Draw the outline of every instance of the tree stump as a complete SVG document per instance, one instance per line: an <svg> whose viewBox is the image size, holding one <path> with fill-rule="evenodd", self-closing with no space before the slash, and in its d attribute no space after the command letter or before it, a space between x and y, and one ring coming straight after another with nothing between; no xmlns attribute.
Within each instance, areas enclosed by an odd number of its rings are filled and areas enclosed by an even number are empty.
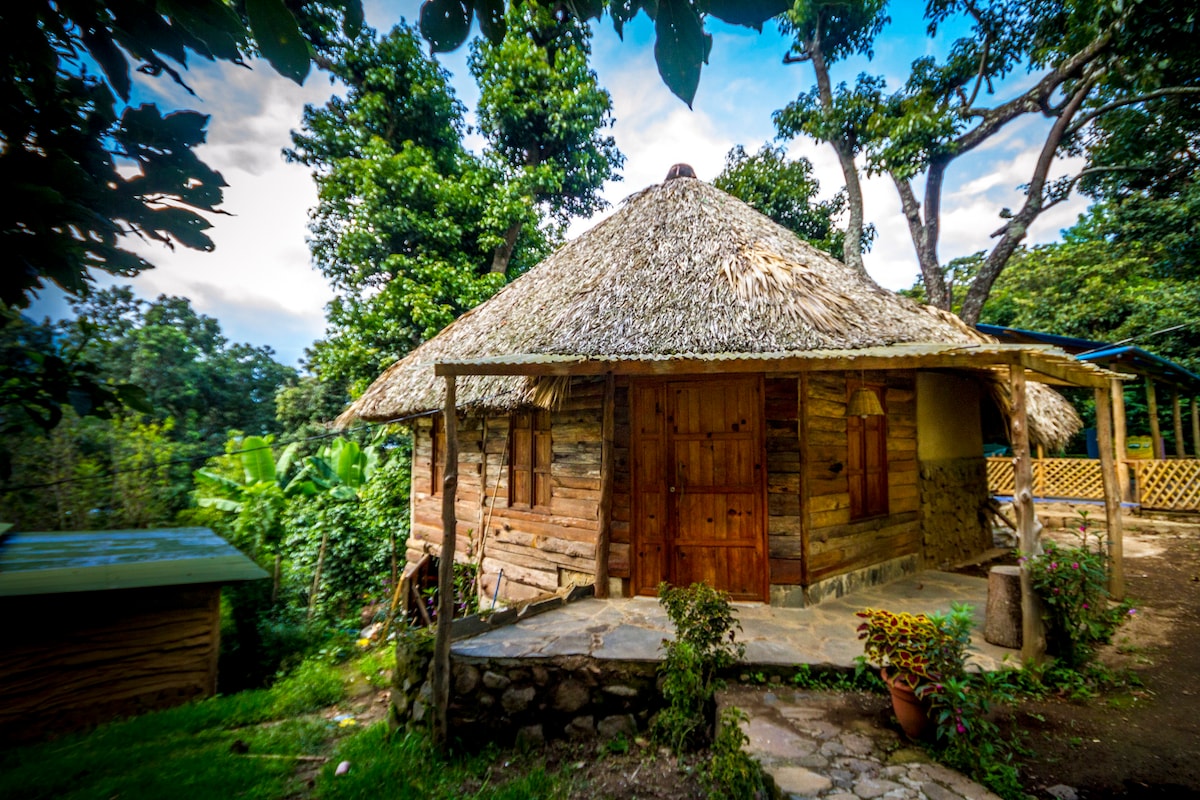
<svg viewBox="0 0 1200 800"><path fill-rule="evenodd" d="M988 580L988 593L985 622L984 637L989 643L1008 648L1018 649L1022 647L1022 616L1020 566L998 566L990 568Z"/></svg>

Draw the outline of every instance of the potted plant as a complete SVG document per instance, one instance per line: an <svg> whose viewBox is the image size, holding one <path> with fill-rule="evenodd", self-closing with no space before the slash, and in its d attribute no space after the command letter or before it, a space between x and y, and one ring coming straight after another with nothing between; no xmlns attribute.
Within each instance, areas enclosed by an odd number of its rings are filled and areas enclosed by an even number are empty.
<svg viewBox="0 0 1200 800"><path fill-rule="evenodd" d="M890 690L897 718L909 739L918 739L929 727L931 702L943 683L963 677L972 614L970 606L955 604L949 614L909 614L869 608L856 613L864 621L858 626L859 638L865 641L863 660L881 669L881 677Z"/></svg>

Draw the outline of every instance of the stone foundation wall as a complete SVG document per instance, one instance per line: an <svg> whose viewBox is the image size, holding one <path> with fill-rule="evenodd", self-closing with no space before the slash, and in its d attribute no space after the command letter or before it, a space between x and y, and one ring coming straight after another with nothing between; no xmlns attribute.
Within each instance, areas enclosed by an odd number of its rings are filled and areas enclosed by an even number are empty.
<svg viewBox="0 0 1200 800"><path fill-rule="evenodd" d="M547 739L610 739L620 736L631 737L645 728L662 703L658 689L655 663L603 661L583 656L550 657L540 661L452 657L449 723L454 737L471 747L487 743L536 745ZM397 645L397 666L393 679L391 720L394 725L407 728L430 725L432 636L419 634L402 638Z"/></svg>
<svg viewBox="0 0 1200 800"><path fill-rule="evenodd" d="M993 545L986 511L988 498L986 463L982 457L920 462L919 482L925 567L930 568L943 568L978 556Z"/></svg>

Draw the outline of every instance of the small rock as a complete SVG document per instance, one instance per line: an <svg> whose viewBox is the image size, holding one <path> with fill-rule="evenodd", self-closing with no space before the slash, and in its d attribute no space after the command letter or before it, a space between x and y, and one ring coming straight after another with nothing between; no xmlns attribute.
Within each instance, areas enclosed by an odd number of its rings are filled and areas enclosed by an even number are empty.
<svg viewBox="0 0 1200 800"><path fill-rule="evenodd" d="M912 763L924 763L930 761L925 752L917 748L909 747L905 747L896 750L888 756L886 763L890 765L904 765Z"/></svg>
<svg viewBox="0 0 1200 800"><path fill-rule="evenodd" d="M637 733L636 722L631 714L610 716L601 720L597 727L599 737L603 740L610 740L622 735L630 739Z"/></svg>
<svg viewBox="0 0 1200 800"><path fill-rule="evenodd" d="M348 773L350 768L350 761L341 761L335 769L335 776L340 776L344 775Z"/></svg>
<svg viewBox="0 0 1200 800"><path fill-rule="evenodd" d="M531 671L532 681L539 686L544 686L549 680L549 671L545 668L541 666L534 666Z"/></svg>
<svg viewBox="0 0 1200 800"><path fill-rule="evenodd" d="M519 713L527 709L536 695L536 691L532 686L523 688L511 687L505 691L501 698L501 704L505 711L511 714Z"/></svg>
<svg viewBox="0 0 1200 800"><path fill-rule="evenodd" d="M468 664L455 666L455 679L454 690L455 694L460 696L472 693L478 685L480 680L480 673L477 668Z"/></svg>
<svg viewBox="0 0 1200 800"><path fill-rule="evenodd" d="M926 782L921 785L921 790L929 800L961 800L961 796L938 784L933 782Z"/></svg>
<svg viewBox="0 0 1200 800"><path fill-rule="evenodd" d="M1057 784L1046 789L1046 793L1058 800L1078 800L1078 793L1076 789L1067 785L1061 784Z"/></svg>
<svg viewBox="0 0 1200 800"><path fill-rule="evenodd" d="M553 703L554 710L564 713L572 713L586 706L590 699L590 692L586 687L575 681L568 680L561 683L554 688Z"/></svg>
<svg viewBox="0 0 1200 800"><path fill-rule="evenodd" d="M589 715L574 718L564 729L564 733L568 739L575 740L585 740L594 738L596 734L596 728L593 716Z"/></svg>
<svg viewBox="0 0 1200 800"><path fill-rule="evenodd" d="M871 800L895 790L901 790L905 787L891 781L866 778L856 783L853 788L855 794L864 800Z"/></svg>
<svg viewBox="0 0 1200 800"><path fill-rule="evenodd" d="M617 684L603 687L603 691L608 694L618 697L625 698L632 698L638 696L638 690L632 687L625 685Z"/></svg>
<svg viewBox="0 0 1200 800"><path fill-rule="evenodd" d="M483 674L482 680L486 687L493 690L501 690L507 688L512 682L509 677L489 670Z"/></svg>
<svg viewBox="0 0 1200 800"><path fill-rule="evenodd" d="M785 796L790 795L813 796L833 788L832 781L827 777L802 767L784 767L774 771L772 776L781 793Z"/></svg>

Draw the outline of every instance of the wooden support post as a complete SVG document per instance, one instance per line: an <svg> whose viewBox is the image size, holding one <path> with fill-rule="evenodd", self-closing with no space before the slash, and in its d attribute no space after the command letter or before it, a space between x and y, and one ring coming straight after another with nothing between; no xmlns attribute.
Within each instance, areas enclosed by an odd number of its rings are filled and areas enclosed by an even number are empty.
<svg viewBox="0 0 1200 800"><path fill-rule="evenodd" d="M1158 408L1155 383L1148 375L1146 379L1146 392L1149 422L1152 442L1152 459L1158 459L1162 457L1163 453L1162 441L1158 416Z"/></svg>
<svg viewBox="0 0 1200 800"><path fill-rule="evenodd" d="M1129 467L1126 458L1127 449L1126 418L1126 412L1124 398L1124 386L1122 381L1114 379L1111 383L1111 396L1114 437L1114 447L1119 490L1119 496L1122 502L1132 501L1130 482Z"/></svg>
<svg viewBox="0 0 1200 800"><path fill-rule="evenodd" d="M1182 420L1181 399L1179 389L1173 389L1172 398L1173 428L1175 440L1175 457L1180 459L1185 458L1186 454Z"/></svg>
<svg viewBox="0 0 1200 800"><path fill-rule="evenodd" d="M602 413L602 431L601 476L595 574L595 596L599 598L609 598L609 562L615 465L614 452L614 430L615 376L610 372L606 374Z"/></svg>
<svg viewBox="0 0 1200 800"><path fill-rule="evenodd" d="M1191 415L1193 448L1193 453L1196 458L1200 458L1200 416L1198 416L1198 400L1194 396L1191 400Z"/></svg>
<svg viewBox="0 0 1200 800"><path fill-rule="evenodd" d="M1010 381L1012 408L1011 423L1011 441L1014 457L1014 507L1022 556L1027 559L1038 553L1038 530L1033 501L1033 480L1027 414L1026 380L1023 366L1015 365L1010 368ZM1032 579L1027 563L1021 568L1022 660L1036 664L1044 658L1046 646L1044 626L1039 602L1032 585Z"/></svg>
<svg viewBox="0 0 1200 800"><path fill-rule="evenodd" d="M442 504L442 539L438 578L438 609L434 653L432 682L433 704L433 737L435 745L445 751L450 745L448 718L450 663L450 636L454 605L454 583L453 568L455 559L457 522L455 509L458 478L458 446L455 375L446 375L446 396L443 414L446 446Z"/></svg>
<svg viewBox="0 0 1200 800"><path fill-rule="evenodd" d="M1114 455L1112 431L1113 419L1109 392L1099 388L1094 390L1095 397L1097 441L1100 457L1104 492L1107 530L1107 549L1109 560L1109 595L1116 600L1124 600L1123 549L1123 534L1120 501Z"/></svg>
<svg viewBox="0 0 1200 800"><path fill-rule="evenodd" d="M1046 486L1046 470L1044 462L1044 446L1039 443L1036 447L1036 461L1033 472L1034 486L1034 497L1046 497L1048 494Z"/></svg>

